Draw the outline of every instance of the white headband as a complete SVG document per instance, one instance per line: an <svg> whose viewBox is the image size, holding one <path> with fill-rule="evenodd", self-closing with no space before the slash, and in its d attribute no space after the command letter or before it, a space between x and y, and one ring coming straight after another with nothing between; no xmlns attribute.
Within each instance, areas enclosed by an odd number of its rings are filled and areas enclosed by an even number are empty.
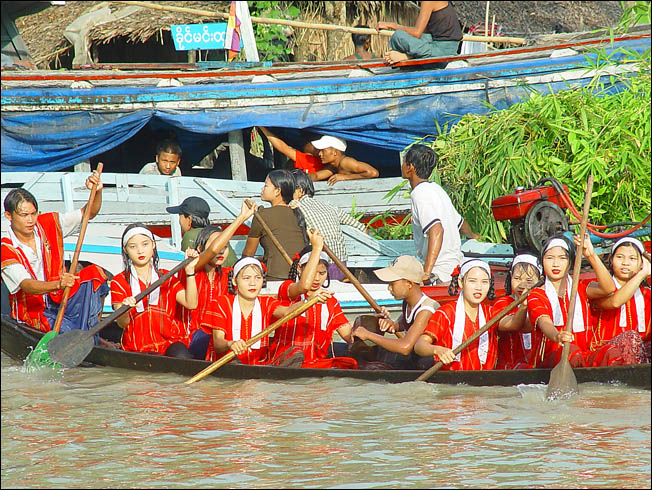
<svg viewBox="0 0 652 490"><path fill-rule="evenodd" d="M542 273L542 269L536 257L530 254L519 254L514 258L511 267L512 271L516 265L520 263L525 263L530 264L537 268L540 274Z"/></svg>
<svg viewBox="0 0 652 490"><path fill-rule="evenodd" d="M471 259L462 264L459 277L463 278L470 269L474 267L480 267L484 269L488 274L491 278L491 270L489 265L485 261L478 259Z"/></svg>
<svg viewBox="0 0 652 490"><path fill-rule="evenodd" d="M241 270L245 267L249 265L256 265L264 272L262 265L258 260L253 257L246 257L241 259L234 265L233 272L233 277L236 277Z"/></svg>
<svg viewBox="0 0 652 490"><path fill-rule="evenodd" d="M155 241L154 237L151 231L143 227L135 227L127 231L123 237L123 247L125 247L130 238L136 235L140 234L144 235L148 237L153 241Z"/></svg>
<svg viewBox="0 0 652 490"><path fill-rule="evenodd" d="M612 255L618 247L626 243L631 243L634 247L638 249L641 254L645 252L644 248L641 242L635 238L627 237L623 237L617 241L612 245L611 252Z"/></svg>
<svg viewBox="0 0 652 490"><path fill-rule="evenodd" d="M570 252L568 243L564 240L559 238L555 238L550 241L544 251L544 253L551 249L552 248L557 246L561 247L567 251Z"/></svg>
<svg viewBox="0 0 652 490"><path fill-rule="evenodd" d="M308 262L309 258L310 258L311 252L308 252L303 255L300 258L298 263L299 265L303 265ZM328 263L329 262L329 258L327 254L323 252L321 252L319 256L320 260L324 260Z"/></svg>

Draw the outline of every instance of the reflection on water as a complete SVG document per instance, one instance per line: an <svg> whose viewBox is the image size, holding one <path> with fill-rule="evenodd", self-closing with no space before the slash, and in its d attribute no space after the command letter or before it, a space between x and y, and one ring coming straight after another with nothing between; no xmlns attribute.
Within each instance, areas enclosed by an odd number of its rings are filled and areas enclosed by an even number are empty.
<svg viewBox="0 0 652 490"><path fill-rule="evenodd" d="M650 391L593 384L580 384L580 396L568 401L545 402L545 386L529 386L484 388L411 383L395 385L342 379L300 380L289 382L206 380L187 386L178 375L147 374L107 368L79 368L59 373L48 372L24 373L19 365L2 354L2 487L225 487L238 488L319 487L342 488L413 487L650 487Z"/></svg>

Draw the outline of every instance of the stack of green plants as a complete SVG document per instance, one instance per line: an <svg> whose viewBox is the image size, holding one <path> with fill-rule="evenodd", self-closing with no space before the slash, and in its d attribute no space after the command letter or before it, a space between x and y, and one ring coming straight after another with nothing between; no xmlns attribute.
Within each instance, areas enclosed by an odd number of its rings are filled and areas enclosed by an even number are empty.
<svg viewBox="0 0 652 490"><path fill-rule="evenodd" d="M510 222L496 222L492 217L491 202L497 197L512 193L517 186L531 186L543 177L554 177L568 186L573 201L581 209L588 174L593 173L595 178L590 215L590 221L597 224L642 220L650 211L650 132L651 128L650 93L650 50L642 56L636 55L640 71L633 76L623 77L620 92L612 93L614 79L604 84L597 78L588 86L544 95L533 91L527 100L500 111L493 111L486 115L466 114L451 128L438 128L438 138L428 143L439 155L439 162L431 178L442 185L449 194L455 206L471 225L472 229L490 241L505 243ZM602 55L594 63L596 68L611 62ZM380 233L397 235L390 230ZM392 191L403 192L408 187Z"/></svg>

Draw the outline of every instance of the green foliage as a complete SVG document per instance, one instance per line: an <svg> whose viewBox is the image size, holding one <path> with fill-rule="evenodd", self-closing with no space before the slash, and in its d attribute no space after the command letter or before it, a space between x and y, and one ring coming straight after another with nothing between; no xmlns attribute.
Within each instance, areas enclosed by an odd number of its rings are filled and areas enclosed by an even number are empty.
<svg viewBox="0 0 652 490"><path fill-rule="evenodd" d="M292 46L288 37L283 32L286 26L269 24L254 23L253 28L260 59L270 61L290 61L290 55L292 52ZM295 19L300 13L299 9L291 2L269 1L251 1L249 7L251 16L262 17L273 19Z"/></svg>
<svg viewBox="0 0 652 490"><path fill-rule="evenodd" d="M629 7L626 7L626 2L620 1L621 5L624 11L619 23L618 27L626 29L633 25L640 24L649 24L651 21L651 2L647 1L638 1Z"/></svg>
<svg viewBox="0 0 652 490"><path fill-rule="evenodd" d="M447 135L445 129L432 145L440 157L436 173L459 211L470 224L473 230L490 240L500 242L506 240L509 223L494 221L490 206L495 198L513 192L515 187L532 185L542 177L553 176L568 186L572 200L581 208L588 173L594 174L596 181L593 192L590 221L597 224L642 220L650 211L650 50L640 61L641 70L637 75L621 79L626 88L618 93L610 95L598 78L586 87L544 95L533 91L529 99L504 110L484 115L466 114ZM594 62L596 67L612 63L603 55Z"/></svg>

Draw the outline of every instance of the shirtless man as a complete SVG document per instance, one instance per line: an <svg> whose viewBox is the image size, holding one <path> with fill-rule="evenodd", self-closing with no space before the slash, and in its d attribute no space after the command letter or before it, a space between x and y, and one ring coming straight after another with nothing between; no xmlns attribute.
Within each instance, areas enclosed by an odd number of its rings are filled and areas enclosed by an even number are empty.
<svg viewBox="0 0 652 490"><path fill-rule="evenodd" d="M309 175L313 181L318 181L327 180L329 185L334 185L337 181L376 178L379 174L375 168L368 164L357 160L344 154L347 146L345 141L336 137L330 136L323 136L318 140L312 141L312 145L319 151L319 156L325 168Z"/></svg>

